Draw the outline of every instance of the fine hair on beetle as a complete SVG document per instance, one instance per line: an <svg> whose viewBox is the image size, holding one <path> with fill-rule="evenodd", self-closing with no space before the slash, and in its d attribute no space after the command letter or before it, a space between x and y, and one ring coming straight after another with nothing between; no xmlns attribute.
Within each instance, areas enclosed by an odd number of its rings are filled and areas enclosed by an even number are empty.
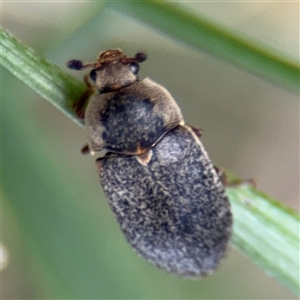
<svg viewBox="0 0 300 300"><path fill-rule="evenodd" d="M84 64L78 60L71 60L67 63L68 67L75 70L93 68L85 78L87 91L74 106L77 116L84 119L88 143L81 152L93 154L104 150L106 154L96 160L97 174L109 204L116 217L124 236L135 251L147 260L163 270L183 277L198 278L212 273L219 265L226 253L232 229L232 216L229 202L217 169L213 165L200 140L201 130L185 124L181 111L171 94L163 87L149 78L138 80L139 63L146 61L145 53L138 53L133 57L128 57L119 49L112 49L100 53L95 63Z"/></svg>

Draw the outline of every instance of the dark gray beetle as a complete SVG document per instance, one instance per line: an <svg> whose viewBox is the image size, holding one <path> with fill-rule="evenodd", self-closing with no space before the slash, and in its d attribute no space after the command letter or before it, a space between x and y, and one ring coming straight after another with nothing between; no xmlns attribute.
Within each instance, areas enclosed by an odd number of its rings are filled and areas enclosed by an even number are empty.
<svg viewBox="0 0 300 300"><path fill-rule="evenodd" d="M84 149L92 153L107 150L105 156L97 159L96 164L102 187L109 200L109 204L114 213L127 240L138 253L155 265L169 272L186 277L199 277L212 273L225 255L232 228L232 218L229 202L218 174L199 139L199 132L195 129L185 125L180 109L168 91L160 85L149 79L138 80L139 63L146 59L145 53L137 53L134 58L127 58L119 48L99 53L97 62L83 65L79 60L71 60L67 64L69 68L79 70L88 67L93 68L89 75L99 92L92 97L84 111L85 102L94 89L85 77L89 90L76 105L75 109L79 117L83 117L88 134L88 145Z"/></svg>

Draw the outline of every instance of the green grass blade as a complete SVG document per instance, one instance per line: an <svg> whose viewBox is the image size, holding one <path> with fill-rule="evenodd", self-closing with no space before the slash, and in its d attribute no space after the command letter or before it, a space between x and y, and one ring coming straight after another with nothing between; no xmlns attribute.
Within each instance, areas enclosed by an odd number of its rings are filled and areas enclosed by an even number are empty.
<svg viewBox="0 0 300 300"><path fill-rule="evenodd" d="M48 62L36 54L34 50L26 46L6 31L0 28L1 64L18 78L69 117L78 124L81 124L71 108L71 103L77 100L79 95L83 93L85 89L85 85L68 74L64 72L57 66Z"/></svg>
<svg viewBox="0 0 300 300"><path fill-rule="evenodd" d="M193 14L182 6L173 3L169 3L162 1L130 2L110 2L112 8L124 13L139 20L143 23L148 24L172 38L204 51L241 68L279 86L283 87L295 93L299 93L299 78L300 70L298 65L290 60L268 51L266 47L260 47L256 45L251 41L233 34L228 30L223 29L222 27Z"/></svg>
<svg viewBox="0 0 300 300"><path fill-rule="evenodd" d="M227 194L231 200L234 219L233 245L267 272L271 276L273 276L290 289L296 294L299 294L299 272L300 268L299 263L299 247L300 243L299 234L300 225L299 218L295 213L278 202L274 201L268 196L248 186L242 186L235 188L227 188Z"/></svg>
<svg viewBox="0 0 300 300"><path fill-rule="evenodd" d="M262 194L248 187L240 186L242 187L227 189L228 194L231 201L235 220L233 240L234 245L243 252L251 259L257 263L268 273L276 278L297 294L299 290L299 219L294 213L290 211L282 205L270 200L268 196ZM7 33L1 31L1 56L3 65L11 72L33 89L52 103L78 124L81 124L77 120L69 105L69 102L78 99L84 88L83 84L64 73L58 67L51 64L40 58L30 49L23 45L18 41ZM31 213L29 209L27 213ZM11 160L13 163L13 156Z"/></svg>

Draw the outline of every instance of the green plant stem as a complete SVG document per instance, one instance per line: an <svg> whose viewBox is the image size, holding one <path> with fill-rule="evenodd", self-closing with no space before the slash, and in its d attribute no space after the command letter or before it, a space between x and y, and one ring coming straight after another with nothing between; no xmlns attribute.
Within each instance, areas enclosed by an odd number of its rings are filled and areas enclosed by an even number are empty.
<svg viewBox="0 0 300 300"><path fill-rule="evenodd" d="M48 62L36 54L34 50L26 46L6 31L0 28L1 64L27 85L69 117L78 124L82 126L82 122L77 118L71 106L71 104L78 100L78 95L81 95L86 89L85 85L70 75L64 72L57 66Z"/></svg>
<svg viewBox="0 0 300 300"><path fill-rule="evenodd" d="M179 41L187 44L199 50L203 50L217 57L243 69L281 87L285 88L294 93L299 93L299 77L300 71L299 66L289 60L272 53L264 48L257 46L250 41L246 39L233 34L228 30L205 19L193 14L181 5L170 3L163 1L140 1L136 2L128 1L121 2L110 2L109 6L120 12L135 18L146 24Z"/></svg>
<svg viewBox="0 0 300 300"><path fill-rule="evenodd" d="M234 228L233 243L235 247L239 249L248 257L256 263L269 274L276 278L294 292L299 294L299 217L292 211L267 196L248 186L241 185L240 187L227 189L227 193L231 201L234 218ZM78 99L81 94L84 90L84 85L65 73L56 66L49 63L36 55L36 53L22 44L8 33L1 30L1 59L4 66L21 80L57 107L78 124L82 125L73 113L69 103Z"/></svg>
<svg viewBox="0 0 300 300"><path fill-rule="evenodd" d="M234 247L238 249L262 268L270 275L275 277L283 284L290 288L295 294L299 294L299 247L300 243L299 236L299 216L290 209L275 201L268 196L247 185L241 185L234 188L227 188L226 192L231 201L234 218L234 232L232 240Z"/></svg>

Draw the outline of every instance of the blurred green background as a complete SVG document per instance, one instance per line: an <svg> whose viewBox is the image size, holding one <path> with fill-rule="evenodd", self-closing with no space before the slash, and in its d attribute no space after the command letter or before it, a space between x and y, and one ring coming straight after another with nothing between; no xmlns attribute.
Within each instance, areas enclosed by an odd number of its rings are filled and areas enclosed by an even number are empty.
<svg viewBox="0 0 300 300"><path fill-rule="evenodd" d="M85 132L9 73L2 68L2 238L2 242L9 256L8 264L1 274L3 299L261 299L298 299L293 294L232 248L227 259L215 274L200 281L183 280L158 270L136 255L125 241L111 212L98 182L93 158L81 156L79 149L85 142ZM148 60L141 65L140 78L149 77L165 86L178 102L188 123L203 128L203 142L215 164L243 178L256 178L259 188L299 211L299 109L298 96L235 67L204 52L200 52L159 33L146 24L136 21L120 11L109 9L100 10L102 3L84 2L80 3L60 2L13 3L5 1L2 5L2 25L41 55L80 79L85 72L73 72L65 68L65 61L75 58L93 62L99 51L120 46L129 56L144 50L148 55ZM295 61L299 60L299 3L252 2L204 3L180 3L212 21L222 24L232 31Z"/></svg>

